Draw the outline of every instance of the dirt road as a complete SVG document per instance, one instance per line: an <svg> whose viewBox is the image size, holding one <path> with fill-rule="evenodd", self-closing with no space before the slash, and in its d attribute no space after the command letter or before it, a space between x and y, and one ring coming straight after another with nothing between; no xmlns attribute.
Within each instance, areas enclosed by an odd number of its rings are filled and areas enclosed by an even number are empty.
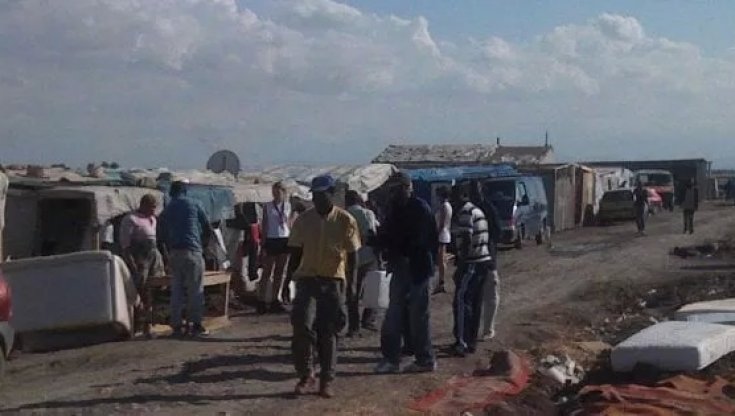
<svg viewBox="0 0 735 416"><path fill-rule="evenodd" d="M304 414L369 415L402 414L409 399L423 394L440 385L453 375L472 369L487 358L482 354L463 359L449 358L441 350L452 343L450 296L437 297L433 305L433 338L440 353L439 370L436 374L376 376L371 371L378 358L378 335L370 334L360 339L346 341L340 356L337 400L325 400L314 397L295 398L291 393L295 381L291 364L289 343L290 329L287 316L256 317L250 310L234 318L232 326L203 341L158 340L115 343L53 353L20 355L11 362L9 378L0 389L0 414L218 414ZM501 252L502 301L498 339L486 345L487 349L506 348L529 350L563 340L589 323L609 295L604 289L609 282L637 284L681 274L672 264L668 252L672 247L697 243L706 238L716 238L735 225L735 208L709 205L697 215L697 235L683 236L680 213L658 215L650 221L648 237L636 237L633 224L599 228L586 228L555 235L551 244L539 247L529 244L521 251Z"/></svg>

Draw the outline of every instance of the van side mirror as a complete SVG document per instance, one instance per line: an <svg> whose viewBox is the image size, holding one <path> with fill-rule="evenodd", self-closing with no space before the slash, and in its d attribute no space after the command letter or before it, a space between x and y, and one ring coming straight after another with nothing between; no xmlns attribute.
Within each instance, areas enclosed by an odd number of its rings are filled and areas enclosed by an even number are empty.
<svg viewBox="0 0 735 416"><path fill-rule="evenodd" d="M528 196L526 195L524 195L521 200L520 205L522 206L526 206L530 205L530 201Z"/></svg>

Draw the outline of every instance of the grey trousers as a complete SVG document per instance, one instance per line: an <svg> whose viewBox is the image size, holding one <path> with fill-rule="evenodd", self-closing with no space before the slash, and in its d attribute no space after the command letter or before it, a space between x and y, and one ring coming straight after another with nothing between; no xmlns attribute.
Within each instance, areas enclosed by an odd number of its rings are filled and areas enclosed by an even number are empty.
<svg viewBox="0 0 735 416"><path fill-rule="evenodd" d="M203 286L204 268L204 260L201 252L186 250L171 250L170 255L170 265L172 270L171 305L171 326L179 329L182 325L182 314L184 307L184 299L185 295L187 299L186 312L187 320L194 325L201 325L202 321L204 306L204 290Z"/></svg>
<svg viewBox="0 0 735 416"><path fill-rule="evenodd" d="M483 298L482 335L485 336L494 336L495 332L495 319L500 301L499 290L499 275L497 270L491 270L484 282L483 289L484 293Z"/></svg>
<svg viewBox="0 0 735 416"><path fill-rule="evenodd" d="M299 378L303 379L312 375L314 364L314 353L313 348L317 347L321 371L320 377L322 381L327 382L334 380L336 372L337 356L337 335L344 327L346 319L343 308L343 280L314 277L296 279L296 296L292 303L293 307L291 317L293 329L292 348L295 369Z"/></svg>
<svg viewBox="0 0 735 416"><path fill-rule="evenodd" d="M367 264L359 266L356 279L348 278L347 285L346 299L348 314L348 331L359 331L361 324L367 324L370 320L374 320L374 311L367 309L363 310L362 322L359 308L360 297L363 290L365 278L368 272L372 271L377 269L377 262L371 262Z"/></svg>

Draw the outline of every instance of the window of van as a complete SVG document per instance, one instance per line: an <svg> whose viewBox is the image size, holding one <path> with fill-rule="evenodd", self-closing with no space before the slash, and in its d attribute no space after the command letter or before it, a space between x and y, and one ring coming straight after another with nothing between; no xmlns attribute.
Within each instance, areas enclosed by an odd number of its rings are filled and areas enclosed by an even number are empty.
<svg viewBox="0 0 735 416"><path fill-rule="evenodd" d="M516 185L517 189L516 193L518 202L523 201L524 197L528 197L527 189L525 184L526 183L518 181Z"/></svg>
<svg viewBox="0 0 735 416"><path fill-rule="evenodd" d="M485 191L486 193L492 201L498 201L509 200L514 201L515 199L516 188L515 187L514 181L493 181L485 183Z"/></svg>

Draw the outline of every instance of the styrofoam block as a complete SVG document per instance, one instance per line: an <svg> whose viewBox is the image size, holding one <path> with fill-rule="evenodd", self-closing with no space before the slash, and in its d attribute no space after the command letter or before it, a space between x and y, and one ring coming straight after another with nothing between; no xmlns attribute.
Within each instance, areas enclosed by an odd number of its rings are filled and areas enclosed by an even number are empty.
<svg viewBox="0 0 735 416"><path fill-rule="evenodd" d="M17 333L53 330L64 330L116 323L129 332L132 324L129 306L134 302L137 294L127 267L121 259L105 251L75 253L53 256L32 258L8 262L0 265L13 292L13 316L11 322Z"/></svg>
<svg viewBox="0 0 735 416"><path fill-rule="evenodd" d="M726 299L704 302L693 303L682 307L675 313L675 319L681 321L705 322L710 323L724 323L731 324L735 323L735 298Z"/></svg>
<svg viewBox="0 0 735 416"><path fill-rule="evenodd" d="M724 325L695 322L668 321L656 324L637 333L614 348L611 355L612 367L615 372L631 372L637 364L648 364L667 371L696 371L706 367L725 355L735 350L735 327Z"/></svg>

